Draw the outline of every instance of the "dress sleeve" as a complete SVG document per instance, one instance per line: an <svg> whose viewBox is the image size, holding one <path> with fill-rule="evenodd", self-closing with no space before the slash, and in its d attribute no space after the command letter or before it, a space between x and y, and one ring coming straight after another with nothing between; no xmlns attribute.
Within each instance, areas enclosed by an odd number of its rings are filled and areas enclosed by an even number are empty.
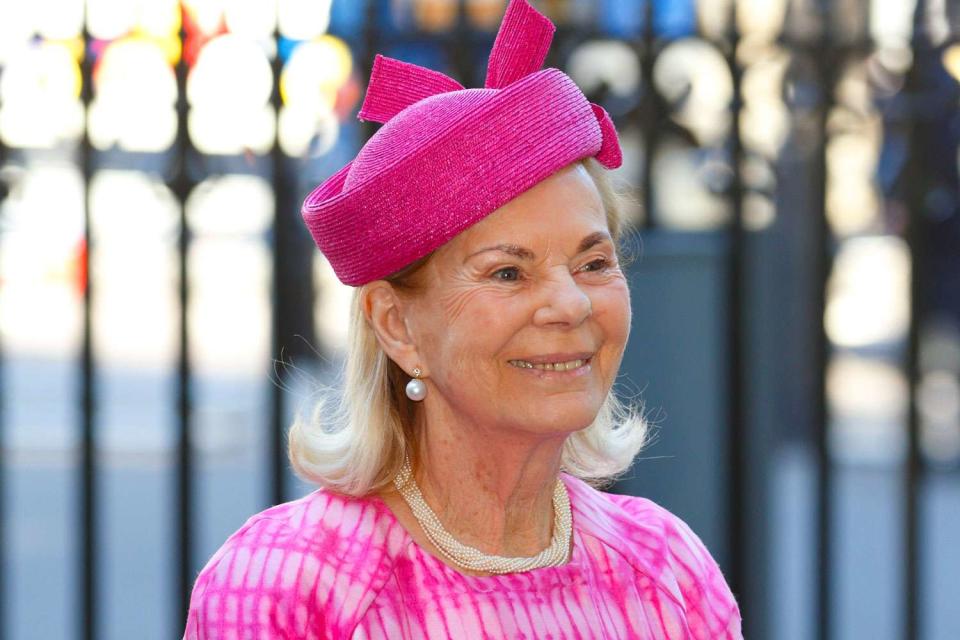
<svg viewBox="0 0 960 640"><path fill-rule="evenodd" d="M718 565L696 533L679 517L663 509L666 519L665 528L671 564L686 606L687 621L693 635L698 640L742 640L741 617L738 605Z"/></svg>
<svg viewBox="0 0 960 640"><path fill-rule="evenodd" d="M291 640L309 637L324 638L323 622L315 607L310 606L315 599L316 580L306 578L316 575L309 555L293 529L279 520L259 519L248 523L229 538L211 558L196 579L191 597L183 640L221 640L227 638L255 638L267 640Z"/></svg>

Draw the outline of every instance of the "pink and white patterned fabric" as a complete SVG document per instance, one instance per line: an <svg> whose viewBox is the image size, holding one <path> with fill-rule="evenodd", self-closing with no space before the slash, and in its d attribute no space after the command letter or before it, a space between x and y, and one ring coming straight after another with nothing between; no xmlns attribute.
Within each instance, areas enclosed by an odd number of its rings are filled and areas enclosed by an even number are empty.
<svg viewBox="0 0 960 640"><path fill-rule="evenodd" d="M319 489L299 499L272 507L251 517L210 559L195 581L183 640L390 639L424 638L435 639L606 639L742 640L740 610L716 562L695 533L680 518L648 499L602 493L568 474L560 474L570 493L574 527L573 555L566 565L497 576L465 576L422 549L379 497L352 498Z"/></svg>

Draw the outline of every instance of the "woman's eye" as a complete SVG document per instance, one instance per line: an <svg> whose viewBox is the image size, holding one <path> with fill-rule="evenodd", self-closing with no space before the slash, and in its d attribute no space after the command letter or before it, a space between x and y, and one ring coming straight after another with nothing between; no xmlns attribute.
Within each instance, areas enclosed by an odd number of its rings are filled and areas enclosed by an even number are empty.
<svg viewBox="0 0 960 640"><path fill-rule="evenodd" d="M584 269L587 271L601 271L608 267L609 263L606 258L599 258L585 265Z"/></svg>
<svg viewBox="0 0 960 640"><path fill-rule="evenodd" d="M507 282L516 281L519 276L519 269L516 267L507 267L496 270L492 275L495 279Z"/></svg>

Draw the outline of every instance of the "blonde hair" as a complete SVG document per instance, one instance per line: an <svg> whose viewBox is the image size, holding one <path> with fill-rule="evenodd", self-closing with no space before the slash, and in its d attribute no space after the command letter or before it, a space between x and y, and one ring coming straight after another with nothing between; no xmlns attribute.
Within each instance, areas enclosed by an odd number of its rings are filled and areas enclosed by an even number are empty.
<svg viewBox="0 0 960 640"><path fill-rule="evenodd" d="M404 456L414 448L413 425L414 405L405 395L406 373L383 352L363 312L365 286L354 289L351 305L347 351L342 372L342 389L320 386L311 417L305 418L298 413L288 433L288 454L294 470L302 479L346 495L363 496L386 487L398 472ZM591 425L570 435L564 445L561 457L561 469L598 487L608 484L625 472L648 441L648 424L640 408L624 403L611 389ZM604 169L592 157L580 161L593 179L605 206L608 225L622 263L632 257L624 254L624 207L629 196L614 189ZM397 287L408 288L412 277L430 258L429 254L386 279Z"/></svg>

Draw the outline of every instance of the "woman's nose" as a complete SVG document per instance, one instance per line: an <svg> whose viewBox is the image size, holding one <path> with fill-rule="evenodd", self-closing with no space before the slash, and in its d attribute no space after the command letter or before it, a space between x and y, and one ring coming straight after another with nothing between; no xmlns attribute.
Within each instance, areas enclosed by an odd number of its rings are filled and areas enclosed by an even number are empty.
<svg viewBox="0 0 960 640"><path fill-rule="evenodd" d="M546 324L561 323L577 326L586 320L592 312L592 303L590 298L577 282L572 274L566 272L553 277L543 288L543 296L540 306L535 313L534 320L536 324Z"/></svg>

